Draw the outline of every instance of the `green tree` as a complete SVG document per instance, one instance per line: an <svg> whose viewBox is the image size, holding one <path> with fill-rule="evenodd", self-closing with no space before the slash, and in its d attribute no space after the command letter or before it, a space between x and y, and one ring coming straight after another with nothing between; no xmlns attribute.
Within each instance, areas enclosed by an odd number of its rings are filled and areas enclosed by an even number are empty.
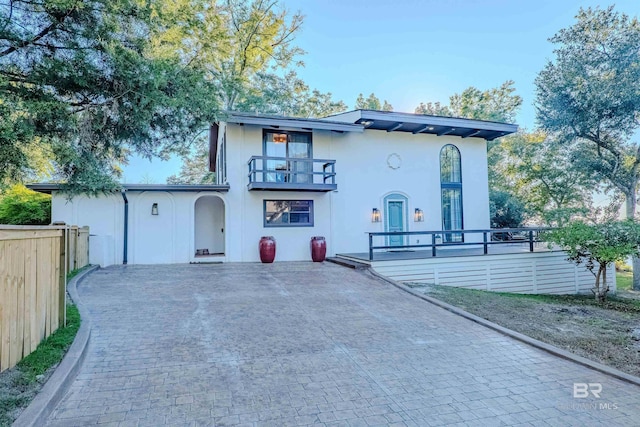
<svg viewBox="0 0 640 427"><path fill-rule="evenodd" d="M515 228L520 227L525 219L525 206L519 199L512 194L506 191L492 190L490 193L490 206L491 228Z"/></svg>
<svg viewBox="0 0 640 427"><path fill-rule="evenodd" d="M593 180L578 167L567 147L555 143L542 132L520 132L502 141L500 145L495 146L492 154L500 161L494 161L492 170L494 186L512 191L525 204L527 212L537 221L550 226L561 226L576 217L585 218L590 211L592 198Z"/></svg>
<svg viewBox="0 0 640 427"><path fill-rule="evenodd" d="M276 0L226 0L212 4L208 0L183 1L187 4L175 13L184 14L184 10L192 10L191 15L195 12L202 16L201 20L190 21L189 29L191 34L187 37L182 35L165 41L168 46L176 45L182 48L188 61L197 64L207 72L207 79L215 83L216 90L215 97L224 109L233 110L247 98L260 96L259 90L261 86L255 81L262 79L266 73L276 76L278 70L284 70L293 65L303 65L297 58L305 52L294 44L295 36L301 28L304 17L299 13L292 14Z"/></svg>
<svg viewBox="0 0 640 427"><path fill-rule="evenodd" d="M381 103L380 99L372 92L366 99L361 92L356 99L355 109L373 110L386 111L393 111L392 105L385 100Z"/></svg>
<svg viewBox="0 0 640 427"><path fill-rule="evenodd" d="M547 232L544 236L545 240L557 244L567 252L569 260L579 265L584 263L585 267L595 275L595 283L592 291L597 301L604 302L609 290L609 285L607 281L607 268L617 261L623 261L630 256L638 256L640 244L640 226L632 220L613 221L592 225L577 221L570 223L564 227Z"/></svg>
<svg viewBox="0 0 640 427"><path fill-rule="evenodd" d="M215 95L224 109L299 117L320 117L344 111L348 108L343 102L333 100L331 94L312 89L291 68L302 63L296 59L304 53L295 43L295 36L300 30L303 20L299 13L291 14L276 1L253 0L248 2L227 0L212 8L200 7L206 26L196 22L189 45L194 45L199 53L188 59L197 63L207 71L207 76L219 89ZM168 178L168 183L202 184L215 182L215 174L208 171L208 142L198 138L195 148L183 154L183 164L179 173ZM182 46L184 37L174 37L166 43L178 42L178 47ZM218 40L215 46L211 46L211 40Z"/></svg>
<svg viewBox="0 0 640 427"><path fill-rule="evenodd" d="M548 62L536 79L537 93L537 118L541 127L571 148L575 154L573 158L578 167L591 174L608 187L624 194L626 207L625 212L627 218L635 219L637 198L636 194L640 175L640 145L632 140L634 134L640 126L640 55L640 24L637 19L615 11L613 6L606 9L580 9L574 25L557 33L550 41L556 45L554 61ZM633 289L640 289L640 261L636 258L633 263L634 269Z"/></svg>
<svg viewBox="0 0 640 427"><path fill-rule="evenodd" d="M461 94L454 94L450 99L450 103L449 108L454 116L480 120L485 120L511 123L515 121L515 117L522 104L522 98L515 94L514 81L508 80L499 87L483 91L473 87L466 88Z"/></svg>
<svg viewBox="0 0 640 427"><path fill-rule="evenodd" d="M421 114L450 116L481 120L505 122L513 122L518 111L522 104L522 98L515 94L514 81L509 80L504 82L501 86L483 91L472 86L467 88L459 94L455 94L450 97L448 106L442 105L438 102L432 103L421 103L415 110L416 113Z"/></svg>
<svg viewBox="0 0 640 427"><path fill-rule="evenodd" d="M25 225L48 225L51 221L51 196L32 191L21 185L15 185L11 187L0 196L0 224Z"/></svg>
<svg viewBox="0 0 640 427"><path fill-rule="evenodd" d="M152 2L94 0L78 1L43 0L14 0L0 8L0 148L0 180L19 178L25 169L34 168L33 160L28 153L28 145L35 142L49 147L56 164L57 179L67 183L67 190L73 192L96 192L119 187L114 178L119 172L119 166L132 151L147 156L167 156L169 152L185 149L184 141L215 117L217 106L213 93L215 88L205 77L201 69L184 63L179 53L156 55L152 40L167 29L166 23L157 18L156 11L170 4L159 0Z"/></svg>
<svg viewBox="0 0 640 427"><path fill-rule="evenodd" d="M454 115L453 114L447 105L443 105L439 102L433 102L421 103L415 108L414 113L419 114L450 117Z"/></svg>
<svg viewBox="0 0 640 427"><path fill-rule="evenodd" d="M178 174L171 175L167 179L168 184L216 184L216 174L209 171L209 142L208 137L198 137L191 152L182 157L183 162Z"/></svg>
<svg viewBox="0 0 640 427"><path fill-rule="evenodd" d="M347 107L344 102L332 100L332 93L323 93L316 89L311 90L309 86L297 76L296 71L290 70L283 78L271 73L260 73L255 76L252 89L246 95L236 106L238 111L308 118L317 117L323 117L345 111Z"/></svg>

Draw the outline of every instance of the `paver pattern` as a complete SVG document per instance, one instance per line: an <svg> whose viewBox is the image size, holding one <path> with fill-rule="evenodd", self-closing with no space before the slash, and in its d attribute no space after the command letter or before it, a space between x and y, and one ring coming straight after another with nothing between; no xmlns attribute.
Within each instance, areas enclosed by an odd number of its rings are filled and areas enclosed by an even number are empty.
<svg viewBox="0 0 640 427"><path fill-rule="evenodd" d="M506 425L640 425L640 388L540 351L418 299L368 274L325 263L277 263L270 265L255 264L116 266L96 271L80 285L79 292L92 317L93 332L84 364L70 391L49 419L49 425L64 426L103 424L117 426L202 425L301 425L314 424L354 426L391 425L422 426L449 425L491 426ZM601 398L573 399L573 383L602 383Z"/></svg>

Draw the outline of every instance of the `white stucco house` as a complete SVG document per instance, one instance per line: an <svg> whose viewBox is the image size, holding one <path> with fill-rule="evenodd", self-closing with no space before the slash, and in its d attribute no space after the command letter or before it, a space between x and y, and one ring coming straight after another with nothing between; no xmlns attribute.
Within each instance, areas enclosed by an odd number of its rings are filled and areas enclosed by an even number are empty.
<svg viewBox="0 0 640 427"><path fill-rule="evenodd" d="M56 184L32 184L31 189L52 194L52 220L90 227L90 263L102 265L125 264L258 262L261 236L273 236L276 241L276 261L311 261L310 239L316 235L326 238L327 256L364 263L380 273L399 281L431 283L480 289L528 293L588 293L594 282L590 272L567 261L564 252L535 245L530 230L528 247L498 251L507 246L492 242L490 227L487 142L517 131L517 125L468 119L366 110L357 110L319 119L308 119L230 112L225 120L211 125L209 167L216 175L216 185L162 185L124 184L121 192L97 197L76 196L70 201Z"/></svg>
<svg viewBox="0 0 640 427"><path fill-rule="evenodd" d="M229 112L226 121L211 125L210 169L216 173L218 185L124 185L122 193L95 198L79 196L69 201L53 184L37 184L30 186L35 190L52 193L52 220L90 226L92 237L91 255L93 263L104 265L123 263L138 264L202 262L208 261L259 262L258 241L265 235L275 236L277 244L276 261L310 260L309 240L313 236L325 236L328 255L368 251L368 231L411 231L489 228L489 205L487 169L487 141L515 132L518 126L503 123L382 111L357 110L321 119L305 119ZM411 236L396 236L386 239L391 246L415 243ZM462 237L453 234L447 237L454 240Z"/></svg>

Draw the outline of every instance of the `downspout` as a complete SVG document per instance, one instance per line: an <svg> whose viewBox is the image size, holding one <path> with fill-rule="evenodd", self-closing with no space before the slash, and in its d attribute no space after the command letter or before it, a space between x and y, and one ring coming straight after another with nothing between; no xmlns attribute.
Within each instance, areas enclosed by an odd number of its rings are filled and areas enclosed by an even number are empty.
<svg viewBox="0 0 640 427"><path fill-rule="evenodd" d="M128 204L128 200L125 193L126 190L122 189L121 192L122 197L124 201L124 225L123 248L123 265L126 265L128 261L127 257L128 251L128 221L129 217L128 212L129 208Z"/></svg>

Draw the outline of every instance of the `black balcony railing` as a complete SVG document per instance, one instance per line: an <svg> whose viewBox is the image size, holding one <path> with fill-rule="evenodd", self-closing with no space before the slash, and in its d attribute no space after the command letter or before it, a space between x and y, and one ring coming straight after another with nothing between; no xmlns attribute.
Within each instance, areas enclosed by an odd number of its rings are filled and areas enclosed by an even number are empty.
<svg viewBox="0 0 640 427"><path fill-rule="evenodd" d="M505 228L501 229L469 230L424 231L408 232L369 232L369 261L374 260L374 251L389 250L430 250L432 258L437 256L437 248L475 247L481 247L485 255L489 253L489 248L495 245L510 244L517 244L524 245L530 252L534 251L536 243L543 243L541 232L550 228ZM481 241L479 237L468 239L464 238L457 242L450 242L452 236L464 236L471 235L481 236ZM424 235L427 243L415 244L406 243L412 238L416 238ZM391 238L402 243L394 245L390 244ZM383 238L385 244L376 244Z"/></svg>
<svg viewBox="0 0 640 427"><path fill-rule="evenodd" d="M248 162L249 174L248 190L287 190L310 191L331 191L337 189L335 167L335 160L298 158L260 156L253 156Z"/></svg>

